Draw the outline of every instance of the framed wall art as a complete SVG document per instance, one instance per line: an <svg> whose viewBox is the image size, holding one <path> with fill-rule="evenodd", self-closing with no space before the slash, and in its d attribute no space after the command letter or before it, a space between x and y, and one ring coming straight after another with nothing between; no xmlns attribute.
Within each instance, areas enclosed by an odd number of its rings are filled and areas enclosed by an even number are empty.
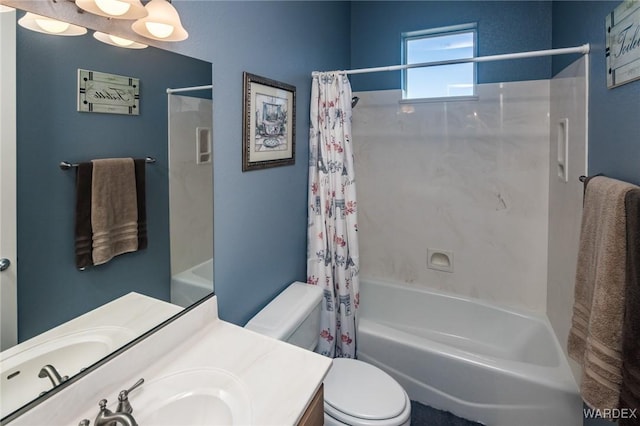
<svg viewBox="0 0 640 426"><path fill-rule="evenodd" d="M296 90L294 86L245 72L244 77L243 138L242 170L247 171L294 164L295 160L295 126Z"/></svg>
<svg viewBox="0 0 640 426"><path fill-rule="evenodd" d="M608 88L612 88L640 79L640 1L626 0L620 4L605 18L607 82Z"/></svg>
<svg viewBox="0 0 640 426"><path fill-rule="evenodd" d="M140 79L101 72L78 69L78 94L77 111L82 112L90 112L135 115L139 115L140 91Z"/></svg>

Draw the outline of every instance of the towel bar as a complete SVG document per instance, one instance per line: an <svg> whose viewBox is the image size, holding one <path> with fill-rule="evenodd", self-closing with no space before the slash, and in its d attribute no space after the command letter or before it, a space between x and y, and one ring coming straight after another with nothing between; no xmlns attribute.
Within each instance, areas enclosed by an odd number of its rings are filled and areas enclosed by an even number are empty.
<svg viewBox="0 0 640 426"><path fill-rule="evenodd" d="M78 163L71 163L64 161L63 161L59 163L59 165L60 169L64 170L68 170L72 168L78 167ZM156 162L156 159L151 157L146 157L145 160L146 163L152 164Z"/></svg>

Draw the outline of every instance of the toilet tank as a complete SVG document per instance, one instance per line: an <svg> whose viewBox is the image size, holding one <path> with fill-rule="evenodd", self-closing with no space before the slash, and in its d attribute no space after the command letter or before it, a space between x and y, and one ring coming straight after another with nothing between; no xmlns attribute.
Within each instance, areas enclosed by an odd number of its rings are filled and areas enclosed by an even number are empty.
<svg viewBox="0 0 640 426"><path fill-rule="evenodd" d="M323 291L317 286L295 281L267 305L246 324L245 328L295 345L310 350L315 350L318 343L320 328L320 308L323 297Z"/></svg>

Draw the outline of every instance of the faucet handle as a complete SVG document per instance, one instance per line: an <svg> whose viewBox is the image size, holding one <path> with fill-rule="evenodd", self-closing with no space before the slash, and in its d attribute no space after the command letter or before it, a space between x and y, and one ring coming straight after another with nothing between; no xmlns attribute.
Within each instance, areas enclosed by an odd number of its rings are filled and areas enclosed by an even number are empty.
<svg viewBox="0 0 640 426"><path fill-rule="evenodd" d="M99 401L99 404L100 412L105 413L103 414L108 415L112 414L110 410L107 407L106 409L107 404L107 400L105 399L103 399Z"/></svg>
<svg viewBox="0 0 640 426"><path fill-rule="evenodd" d="M144 378L141 378L128 389L128 390L122 392L124 392L129 393L140 386L144 383Z"/></svg>
<svg viewBox="0 0 640 426"><path fill-rule="evenodd" d="M118 397L118 405L116 411L117 412L122 413L126 413L130 414L133 412L133 408L128 400L127 392L123 390L124 391L121 391Z"/></svg>
<svg viewBox="0 0 640 426"><path fill-rule="evenodd" d="M90 420L88 419L84 419L79 422L78 426L89 426L90 424Z"/></svg>
<svg viewBox="0 0 640 426"><path fill-rule="evenodd" d="M144 383L144 379L142 378L129 388L129 389L121 391L118 397L119 402L117 408L116 412L132 413L133 409L128 399L128 394L135 389L140 386Z"/></svg>

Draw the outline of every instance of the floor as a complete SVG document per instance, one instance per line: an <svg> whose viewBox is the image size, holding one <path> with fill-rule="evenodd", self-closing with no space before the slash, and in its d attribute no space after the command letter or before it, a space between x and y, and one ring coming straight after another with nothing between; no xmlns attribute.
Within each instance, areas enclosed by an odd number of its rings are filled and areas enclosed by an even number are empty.
<svg viewBox="0 0 640 426"><path fill-rule="evenodd" d="M415 401L411 401L411 426L480 426L481 424L458 417L449 412L438 410Z"/></svg>

